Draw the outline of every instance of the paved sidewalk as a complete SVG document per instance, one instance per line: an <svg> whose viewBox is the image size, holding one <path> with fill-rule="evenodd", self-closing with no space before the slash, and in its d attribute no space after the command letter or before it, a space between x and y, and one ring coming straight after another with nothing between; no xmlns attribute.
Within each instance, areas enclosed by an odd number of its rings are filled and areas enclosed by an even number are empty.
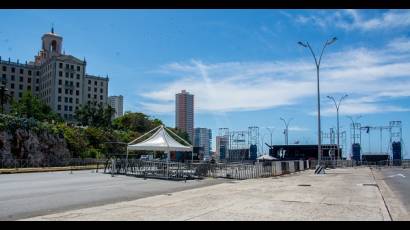
<svg viewBox="0 0 410 230"><path fill-rule="evenodd" d="M328 170L326 175L314 175L312 170L279 177L237 181L217 185L150 197L131 201L65 212L44 216L36 217L26 220L391 220L379 190L375 183L370 168L347 168Z"/></svg>

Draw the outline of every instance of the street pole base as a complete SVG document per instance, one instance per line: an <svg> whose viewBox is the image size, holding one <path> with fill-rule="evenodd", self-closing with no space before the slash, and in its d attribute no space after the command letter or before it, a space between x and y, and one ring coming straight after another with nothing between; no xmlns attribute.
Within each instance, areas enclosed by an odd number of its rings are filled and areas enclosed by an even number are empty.
<svg viewBox="0 0 410 230"><path fill-rule="evenodd" d="M321 167L318 163L318 165L316 165L315 174L325 174L325 169L322 165Z"/></svg>

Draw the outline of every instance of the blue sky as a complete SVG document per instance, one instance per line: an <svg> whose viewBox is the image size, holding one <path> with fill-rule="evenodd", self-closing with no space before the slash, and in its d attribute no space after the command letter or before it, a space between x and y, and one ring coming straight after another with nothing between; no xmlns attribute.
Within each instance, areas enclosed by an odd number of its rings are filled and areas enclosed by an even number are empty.
<svg viewBox="0 0 410 230"><path fill-rule="evenodd" d="M362 115L361 125L386 126L390 120L401 120L403 124L404 154L408 154L409 137L410 93L410 11L406 10L1 10L0 53L3 59L31 61L40 48L42 34L49 31L54 22L55 32L63 36L63 48L66 53L87 60L87 73L110 77L109 95L124 94L125 110L142 112L161 119L169 126L174 126L174 95L184 88L195 95L195 127L212 128L214 137L218 132L218 128L225 127L235 130L245 130L249 126L260 126L260 138L270 142L266 127L274 127L273 143L280 144L284 143L282 118L294 118L290 124L289 143L316 143L317 128L316 117L316 75L313 58L307 49L297 45L298 41L308 41L317 54L327 39L337 36L337 42L326 48L321 65L321 84L322 126L324 133L336 126L335 107L325 96L331 95L337 98L345 94L350 94L340 107L341 119L341 131L347 131L346 145L350 145L349 115L354 116ZM374 131L369 134L363 134L363 152L379 151L379 132ZM388 132L383 132L382 150L387 151Z"/></svg>

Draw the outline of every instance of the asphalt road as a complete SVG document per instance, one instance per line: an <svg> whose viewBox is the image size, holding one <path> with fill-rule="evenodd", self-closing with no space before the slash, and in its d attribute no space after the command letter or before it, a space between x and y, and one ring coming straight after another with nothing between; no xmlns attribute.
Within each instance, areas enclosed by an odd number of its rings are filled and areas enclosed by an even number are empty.
<svg viewBox="0 0 410 230"><path fill-rule="evenodd" d="M394 194L398 197L405 207L408 212L410 212L410 168L402 169L404 168L383 168L378 172L380 172L383 177L384 178L382 178L389 187Z"/></svg>
<svg viewBox="0 0 410 230"><path fill-rule="evenodd" d="M214 179L179 181L172 181L153 179L149 179L145 180L140 178L121 176L112 177L108 174L96 173L91 170L84 170L84 171L64 172L33 173L11 174L0 174L0 220L13 220L64 211L130 200L156 195L169 193L226 182L224 179Z"/></svg>

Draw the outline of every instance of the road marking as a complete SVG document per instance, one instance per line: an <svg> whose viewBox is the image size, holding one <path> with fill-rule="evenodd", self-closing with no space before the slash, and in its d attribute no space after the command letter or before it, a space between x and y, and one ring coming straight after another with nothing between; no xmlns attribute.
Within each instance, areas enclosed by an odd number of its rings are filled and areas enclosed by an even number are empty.
<svg viewBox="0 0 410 230"><path fill-rule="evenodd" d="M391 178L398 176L401 176L403 178L407 177L402 174L394 174L396 175L387 176Z"/></svg>

